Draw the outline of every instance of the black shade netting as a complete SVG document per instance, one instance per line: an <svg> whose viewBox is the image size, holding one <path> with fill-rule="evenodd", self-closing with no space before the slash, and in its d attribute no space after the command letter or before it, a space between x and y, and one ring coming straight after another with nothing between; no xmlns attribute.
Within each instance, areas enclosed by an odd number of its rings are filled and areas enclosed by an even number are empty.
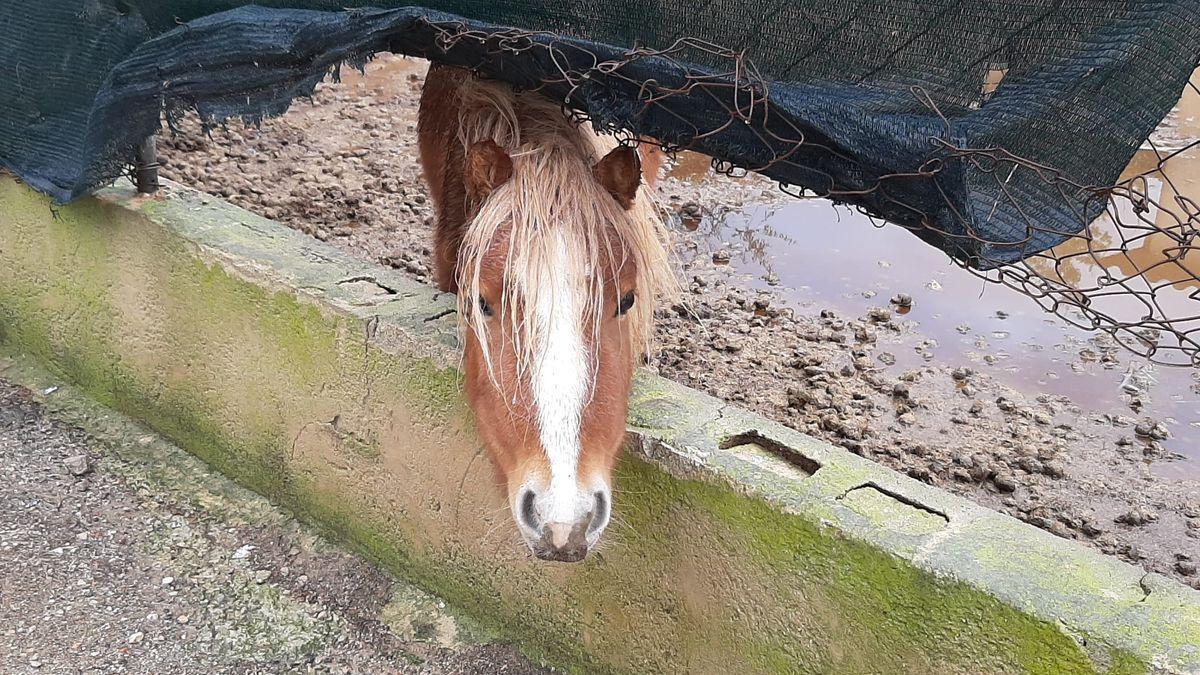
<svg viewBox="0 0 1200 675"><path fill-rule="evenodd" d="M652 138L672 148L690 148L902 225L962 262L983 269L1018 261L1072 238L1106 208L1104 192L1089 188L1110 185L1175 102L1200 58L1200 0L829 0L819 3L756 0L470 1L429 2L430 8L320 0L282 0L254 6L231 1L137 0L0 0L0 164L63 203L102 186L126 171L142 139L193 107L207 122L278 115L342 63L358 64L382 50L470 67L523 88L537 88L591 119L598 127Z"/></svg>

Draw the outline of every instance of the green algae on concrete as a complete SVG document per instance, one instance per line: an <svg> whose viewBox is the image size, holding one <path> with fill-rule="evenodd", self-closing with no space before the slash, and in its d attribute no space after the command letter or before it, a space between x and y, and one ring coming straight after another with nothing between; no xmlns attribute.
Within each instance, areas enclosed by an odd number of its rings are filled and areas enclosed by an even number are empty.
<svg viewBox="0 0 1200 675"><path fill-rule="evenodd" d="M452 299L394 273L350 258L307 237L198 193L170 185L161 198L147 200L119 187L51 214L49 203L9 179L0 179L0 338L5 349L29 355L97 400L144 422L227 474L359 549L472 618L483 630L517 642L528 654L567 668L603 672L1185 672L1199 668L1200 603L1195 592L1071 544L670 382L639 373L631 414L632 452L618 467L614 524L600 553L573 567L539 564L522 550L459 393Z"/></svg>
<svg viewBox="0 0 1200 675"><path fill-rule="evenodd" d="M354 566L343 580L345 553L298 524L259 495L235 485L185 451L127 417L103 406L44 370L28 357L9 358L0 355L0 378L36 391L47 417L86 431L98 473L114 476L136 491L140 522L146 527L128 543L141 560L160 564L174 576L163 581L173 594L196 601L205 616L192 615L191 625L200 631L206 655L238 664L274 662L275 667L300 664L320 650L334 650L347 634L347 613L304 600L314 594L337 593L341 602L356 601L349 614L359 620L372 616L376 600L358 578L362 571ZM378 617L405 645L396 656L420 666L424 652L465 651L491 640L451 612L444 602L412 586L393 581L389 584L392 601L379 609ZM323 576L301 593L286 593L282 590L305 584L303 575L315 565ZM268 581L259 576L264 569L273 571ZM262 543L275 551L263 556Z"/></svg>

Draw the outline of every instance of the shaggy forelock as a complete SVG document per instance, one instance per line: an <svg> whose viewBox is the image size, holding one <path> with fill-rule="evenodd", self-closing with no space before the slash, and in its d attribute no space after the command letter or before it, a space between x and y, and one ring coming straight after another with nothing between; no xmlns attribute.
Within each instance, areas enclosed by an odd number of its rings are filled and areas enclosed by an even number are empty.
<svg viewBox="0 0 1200 675"><path fill-rule="evenodd" d="M549 275L568 274L579 278L571 287L580 289L584 317L595 338L601 325L607 292L619 301L622 267L633 266L637 302L625 318L630 324L635 346L648 351L655 307L665 294L673 293L675 283L667 251L665 226L646 187L641 187L631 209L623 209L593 176L592 166L617 144L568 119L555 104L532 94L515 94L505 85L467 78L460 93L460 140L466 149L480 140L491 139L511 154L514 170L511 179L490 194L467 227L458 260L459 314L465 329L474 331L479 340L487 367L495 381L495 372L487 338L489 324L475 306L489 258L506 249L501 297L490 299L498 310L503 307L512 326L518 378L530 372L541 337L536 322L522 320L527 308L538 307L543 294L553 289ZM507 246L496 246L505 237ZM559 260L565 249L567 260Z"/></svg>

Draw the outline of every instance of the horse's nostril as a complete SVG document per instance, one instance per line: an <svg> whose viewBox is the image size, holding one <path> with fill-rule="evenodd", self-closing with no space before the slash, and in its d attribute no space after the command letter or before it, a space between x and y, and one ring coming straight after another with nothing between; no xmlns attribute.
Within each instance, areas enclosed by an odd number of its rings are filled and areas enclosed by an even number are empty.
<svg viewBox="0 0 1200 675"><path fill-rule="evenodd" d="M609 512L609 502L606 494L602 491L598 491L594 493L594 506L592 515L592 519L588 527L588 533L593 534L607 523Z"/></svg>
<svg viewBox="0 0 1200 675"><path fill-rule="evenodd" d="M519 501L520 506L519 513L519 517L524 525L534 531L538 531L540 528L535 510L535 495L533 491L526 489L523 493Z"/></svg>
<svg viewBox="0 0 1200 675"><path fill-rule="evenodd" d="M585 558L588 550L588 546L584 532L585 526L583 522L573 523L549 522L544 527L540 541L534 548L535 555L544 560L563 562L578 562Z"/></svg>

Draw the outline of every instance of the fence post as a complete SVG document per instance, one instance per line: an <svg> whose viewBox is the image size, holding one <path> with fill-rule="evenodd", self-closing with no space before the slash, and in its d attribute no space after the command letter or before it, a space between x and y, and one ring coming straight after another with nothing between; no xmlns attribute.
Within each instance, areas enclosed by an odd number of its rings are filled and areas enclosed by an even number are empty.
<svg viewBox="0 0 1200 675"><path fill-rule="evenodd" d="M136 188L139 193L148 194L154 193L159 189L158 164L156 148L156 140L154 135L150 135L138 148L137 158L135 170L135 180Z"/></svg>

